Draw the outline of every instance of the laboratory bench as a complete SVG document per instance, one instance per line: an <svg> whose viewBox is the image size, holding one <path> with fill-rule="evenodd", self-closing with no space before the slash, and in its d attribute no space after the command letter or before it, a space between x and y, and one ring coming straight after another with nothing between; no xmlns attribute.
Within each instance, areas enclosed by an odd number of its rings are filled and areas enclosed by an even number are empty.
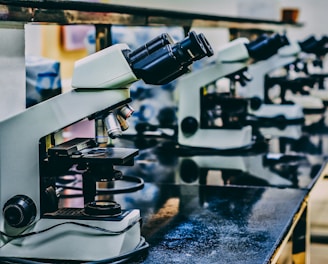
<svg viewBox="0 0 328 264"><path fill-rule="evenodd" d="M149 245L149 249L127 263L244 263L281 263L278 261L288 261L284 263L307 263L309 242L308 202L309 190L297 188L279 188L268 186L253 186L237 185L221 186L198 184L188 184L175 181L177 176L173 171L167 170L163 167L150 164L156 162L150 160L137 163L142 167L140 172L128 175L137 175L145 180L143 189L129 193L115 194L110 198L120 204L123 209L139 209L142 217L142 226L141 233ZM67 206L71 203L73 207L80 203L76 191L64 190L65 198L61 201ZM123 189L129 187L129 183L117 181L114 188Z"/></svg>
<svg viewBox="0 0 328 264"><path fill-rule="evenodd" d="M262 135L272 135L253 148L235 152L194 148L178 145L175 140L162 139L157 136L148 136L138 135L122 141L124 145L129 147L138 146L139 152L134 166L122 168L126 174L141 177L145 180L145 188L131 196L122 196L122 204L130 205L136 202L132 207L140 208L144 219L143 233L150 245L149 254L141 263L170 263L170 259L175 263L281 263L284 253L289 250L289 264L293 257L296 264L309 262L310 225L308 217L308 199L315 186L327 176L326 160L328 148L327 125L325 113L318 121L304 125L293 125L278 129L263 128Z"/></svg>
<svg viewBox="0 0 328 264"><path fill-rule="evenodd" d="M307 230L306 222L307 208L307 192L299 189L283 189L267 187L243 187L231 186L227 187L217 186L161 184L146 183L144 190L129 196L116 197L118 201L122 198L122 205L137 207L141 210L141 214L143 218L142 234L150 246L146 255L140 259L136 260L135 263L250 263L275 263L287 254L287 259L291 260L292 254L305 264L306 248L308 243L306 234Z"/></svg>
<svg viewBox="0 0 328 264"><path fill-rule="evenodd" d="M288 133L284 135L282 131L253 148L237 152L197 149L179 146L174 139L156 134L127 135L113 142L115 147L138 148L139 152L132 166L116 166L125 175L140 178L145 182L143 188L133 192L115 193L110 197L126 209L136 208L140 210L142 219L142 235L149 244L149 250L130 263L283 263L308 263L311 232L308 211L308 202L315 185L325 178L327 172L326 163L327 141L325 116L319 123L306 127L292 126L299 133L293 134L289 128L285 128ZM79 200L75 191L64 190L65 198L60 202L77 205ZM135 182L116 181L114 186L119 189L130 188Z"/></svg>

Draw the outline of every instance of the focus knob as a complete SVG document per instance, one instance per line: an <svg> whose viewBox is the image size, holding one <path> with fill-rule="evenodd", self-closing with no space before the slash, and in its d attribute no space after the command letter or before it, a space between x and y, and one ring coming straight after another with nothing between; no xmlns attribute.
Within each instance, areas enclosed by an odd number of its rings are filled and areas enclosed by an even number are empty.
<svg viewBox="0 0 328 264"><path fill-rule="evenodd" d="M6 202L3 208L3 212L4 218L9 225L13 227L19 228L20 227L25 227L31 224L34 220L36 216L37 212L36 206L32 199L27 196L23 195L16 195L10 199Z"/></svg>
<svg viewBox="0 0 328 264"><path fill-rule="evenodd" d="M188 134L194 134L198 129L198 121L193 117L187 117L183 119L181 123L181 129L183 133Z"/></svg>
<svg viewBox="0 0 328 264"><path fill-rule="evenodd" d="M250 99L250 106L252 110L257 110L261 107L262 103L262 100L258 97L253 97L251 98Z"/></svg>

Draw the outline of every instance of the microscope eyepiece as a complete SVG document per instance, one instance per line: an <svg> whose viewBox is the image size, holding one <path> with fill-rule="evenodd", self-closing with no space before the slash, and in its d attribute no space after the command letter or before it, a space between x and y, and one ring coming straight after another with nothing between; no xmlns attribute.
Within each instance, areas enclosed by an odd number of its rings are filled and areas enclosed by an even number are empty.
<svg viewBox="0 0 328 264"><path fill-rule="evenodd" d="M317 41L315 37L313 35L309 37L303 41L299 42L299 46L300 45L302 51L308 53L313 53L315 50L317 45Z"/></svg>
<svg viewBox="0 0 328 264"><path fill-rule="evenodd" d="M207 56L213 56L213 50L203 34L198 35L193 31L188 34L186 38L179 42L175 43L174 44L168 34L163 34L147 43L141 47L125 55L126 56L135 75L146 83L157 85L165 84L171 81L189 71L188 65L189 66L195 61Z"/></svg>
<svg viewBox="0 0 328 264"><path fill-rule="evenodd" d="M214 52L211 46L203 33L198 34L198 36L199 39L202 43L206 51L206 54L203 56L207 56L209 57L215 54L214 53Z"/></svg>
<svg viewBox="0 0 328 264"><path fill-rule="evenodd" d="M188 37L183 40L175 45L172 46L172 51L173 49L174 54L181 54L181 59L184 59L187 64L189 61L193 61L198 60L206 56L210 56L214 54L211 47L203 34L198 35L194 32L189 32Z"/></svg>
<svg viewBox="0 0 328 264"><path fill-rule="evenodd" d="M310 36L310 37L303 41L299 43L300 46L302 51L308 53L312 53L318 56L326 55L327 51L328 36L324 36L319 40L317 40L314 36Z"/></svg>
<svg viewBox="0 0 328 264"><path fill-rule="evenodd" d="M128 56L129 56L129 60L131 64L133 64L141 60L151 54L155 51L165 46L166 45L173 44L174 42L170 36L166 33L164 33L159 36L148 42L142 46L133 51L130 52Z"/></svg>
<svg viewBox="0 0 328 264"><path fill-rule="evenodd" d="M246 44L246 47L249 53L250 57L251 57L256 60L264 60L268 58L277 53L278 50L282 47L289 44L289 42L286 36L278 34L271 35L273 36L268 37L265 35L260 36L258 39L248 44Z"/></svg>

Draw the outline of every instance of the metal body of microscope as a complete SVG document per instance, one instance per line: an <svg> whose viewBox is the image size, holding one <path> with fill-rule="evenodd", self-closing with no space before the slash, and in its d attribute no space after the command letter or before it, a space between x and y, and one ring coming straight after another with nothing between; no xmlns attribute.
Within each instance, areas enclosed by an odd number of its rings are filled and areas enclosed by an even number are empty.
<svg viewBox="0 0 328 264"><path fill-rule="evenodd" d="M106 124L108 135L114 138L120 135L123 128L117 121L128 117L131 112L128 104L131 100L128 85L140 79L155 85L167 83L189 71L189 66L195 61L213 54L211 47L204 35L191 32L182 42L174 43L168 34L163 34L132 52L126 44L116 44L93 54L75 63L72 84L74 89L31 107L16 115L0 122L0 206L1 210L0 225L0 259L9 258L22 258L61 261L90 261L115 258L136 250L141 240L140 213L138 209L122 210L110 201L98 201L93 196L95 188L94 184L98 181L110 181L120 178L120 174L113 169L113 165L132 165L134 156L138 154L137 149L119 149L111 148L99 149L95 139L77 139L61 145L43 148L44 142L48 135L86 118L99 120ZM84 195L85 208L58 208L56 190L53 180L62 169L76 163L91 167L94 173L89 173L89 179L83 184L90 183L89 190Z"/></svg>
<svg viewBox="0 0 328 264"><path fill-rule="evenodd" d="M293 93L289 93L287 99L293 100L297 103L303 99L304 103L303 104L306 110L311 113L320 112L320 110L324 110L323 104L327 104L328 99L327 92L325 88L325 80L328 76L328 73L324 64L325 58L328 51L327 45L328 41L328 37L324 36L318 40L313 36L311 36L304 41L299 43L302 51L298 60L287 69L287 78L292 81L300 79L313 82L313 86L308 86L302 91L305 96L300 93L297 94Z"/></svg>
<svg viewBox="0 0 328 264"><path fill-rule="evenodd" d="M258 62L249 66L248 71L252 76L252 80L248 83L243 88L242 96L252 97L256 97L261 98L262 102L261 106L257 109L250 109L250 113L260 119L266 120L267 119L281 118L280 122L286 121L293 122L302 122L304 119L304 115L303 110L301 106L296 104L279 104L269 103L267 97L265 89L265 82L267 74L268 74L276 69L279 69L295 61L300 51L299 45L290 44L290 45L283 47L279 50L277 54L266 60Z"/></svg>
<svg viewBox="0 0 328 264"><path fill-rule="evenodd" d="M242 120L247 114L247 106L251 100L248 98L236 98L235 95L223 96L215 92L212 94L208 93L208 87L213 86L220 79L228 77L236 81L235 77L239 75L239 81L247 81L246 75L243 76L252 60L256 61L266 59L276 53L279 48L287 44L288 41L285 36L277 34L270 37L262 36L252 42L245 38L240 38L232 41L218 51L216 62L203 69L196 71L184 76L179 81L177 87L179 104L178 115L179 128L178 129L178 143L185 146L224 149L235 149L247 147L253 143L252 126L244 124ZM207 121L204 117L211 106L221 108L216 112L222 112L220 125L209 125ZM223 104L227 107L226 113L222 113L225 111Z"/></svg>
<svg viewBox="0 0 328 264"><path fill-rule="evenodd" d="M322 100L313 96L295 95L285 99L285 93L286 87L282 87L278 102L274 102L269 95L269 89L271 88L269 80L270 79L269 75L276 71L293 64L298 61L300 56L309 50L308 46L312 46L307 41L302 42L294 42L280 49L277 54L266 60L253 64L249 66L249 72L253 77L251 81L244 86L243 96L256 97L260 98L263 102L258 109L250 109L250 113L262 120L272 120L277 119L279 123L302 123L304 120L304 109L313 108L321 110L323 106ZM279 75L277 79L281 79Z"/></svg>

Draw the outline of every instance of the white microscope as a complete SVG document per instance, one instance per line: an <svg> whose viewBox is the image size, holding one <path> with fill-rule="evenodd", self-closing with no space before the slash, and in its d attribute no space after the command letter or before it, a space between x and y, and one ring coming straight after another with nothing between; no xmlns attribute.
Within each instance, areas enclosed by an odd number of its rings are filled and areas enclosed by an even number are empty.
<svg viewBox="0 0 328 264"><path fill-rule="evenodd" d="M241 96L252 97L258 97L263 102L258 109L250 109L250 113L259 119L259 121L280 124L299 124L304 122L304 114L307 109L318 109L321 111L324 107L321 99L308 95L306 96L292 92L292 82L288 83L288 76L286 76L286 72L281 70L297 61L303 49L300 43L295 42L279 49L277 54L266 60L258 62L249 66L248 71L252 75L253 79L243 87L240 92ZM280 90L276 93L272 92L270 97L270 88L274 86L274 79L279 80L280 82ZM297 89L301 90L302 83L297 83Z"/></svg>
<svg viewBox="0 0 328 264"><path fill-rule="evenodd" d="M247 75L244 74L249 64L255 61L264 60L276 53L279 48L287 44L289 40L283 35L275 34L269 37L264 35L252 42L245 38L239 38L230 42L219 51L215 63L203 69L196 71L184 76L179 81L176 88L179 94L178 97L179 102L178 117L179 126L178 131L178 144L192 147L198 147L222 149L238 149L247 147L253 144L253 133L251 125L245 125L245 120L250 99L238 98L234 95L226 95L215 92L210 91L211 87L215 87L218 80L225 77L229 77L236 81L236 76L242 81L247 81ZM209 120L211 115L215 116L209 125ZM258 107L258 103L252 107Z"/></svg>
<svg viewBox="0 0 328 264"><path fill-rule="evenodd" d="M174 43L168 34L163 34L132 52L126 44L117 44L102 50L76 62L72 82L73 90L38 104L0 122L0 206L1 210L0 225L0 261L8 261L20 259L32 259L50 261L96 261L105 259L109 261L127 259L142 248L140 212L136 209L128 210L121 209L119 204L108 200L96 200L96 183L113 181L122 177L121 173L114 169L114 165L133 165L133 158L139 151L135 149L100 147L96 139L76 139L56 145L49 136L59 130L86 118L95 119L96 123L104 123L109 136L116 139L126 127L126 120L132 111L128 104L131 100L128 85L140 79L150 84L165 84L189 71L189 66L195 61L213 54L212 50L204 35L190 32L186 38L180 42ZM86 172L83 181L84 208L58 208L57 191L54 185L57 175L73 164L84 165Z"/></svg>
<svg viewBox="0 0 328 264"><path fill-rule="evenodd" d="M325 57L328 51L327 45L328 43L328 37L324 36L317 40L314 36L310 36L305 40L299 43L302 51L297 62L289 67L288 71L289 79L291 80L300 78L306 80L313 81L312 85L308 86L311 88L304 91L304 98L318 98L317 101L322 100L325 104L328 100L327 92L325 88L325 81L328 77L328 73L326 69L325 61ZM312 108L310 107L313 106L315 100L307 100L310 102L305 106L309 113L314 112L320 112L320 107ZM292 94L289 94L287 99L295 100L296 102L303 96L296 96ZM325 110L321 103L321 108L323 111Z"/></svg>

